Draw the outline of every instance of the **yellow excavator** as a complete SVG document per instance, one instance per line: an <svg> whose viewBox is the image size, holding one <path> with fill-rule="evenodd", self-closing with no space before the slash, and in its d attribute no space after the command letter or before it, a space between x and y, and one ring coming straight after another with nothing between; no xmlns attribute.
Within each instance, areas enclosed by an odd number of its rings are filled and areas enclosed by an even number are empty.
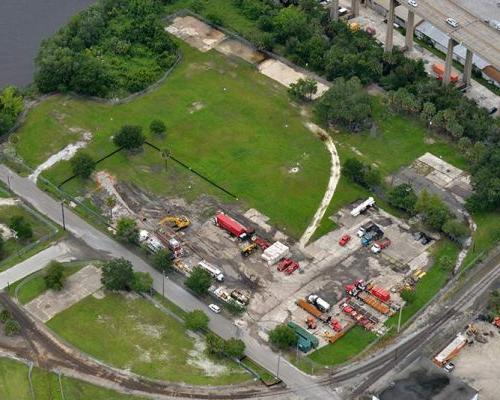
<svg viewBox="0 0 500 400"><path fill-rule="evenodd" d="M167 224L165 223L170 223L173 228L177 231L184 229L190 226L191 222L186 216L180 216L168 215L164 217L164 218L160 220L159 224L162 225Z"/></svg>

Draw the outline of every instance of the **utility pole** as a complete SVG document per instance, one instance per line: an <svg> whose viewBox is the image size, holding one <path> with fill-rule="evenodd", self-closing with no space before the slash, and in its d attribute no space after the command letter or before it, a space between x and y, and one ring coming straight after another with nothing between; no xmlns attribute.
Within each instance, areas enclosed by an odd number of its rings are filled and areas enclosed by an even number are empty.
<svg viewBox="0 0 500 400"><path fill-rule="evenodd" d="M399 314L398 321L397 333L399 334L400 330L401 321L402 317L402 314L403 306L401 306Z"/></svg>
<svg viewBox="0 0 500 400"><path fill-rule="evenodd" d="M64 203L64 201L61 201L61 206L62 218L63 230L66 230L65 221Z"/></svg>
<svg viewBox="0 0 500 400"><path fill-rule="evenodd" d="M8 186L9 190L11 190L11 185L10 176L10 172L7 176Z"/></svg>
<svg viewBox="0 0 500 400"><path fill-rule="evenodd" d="M165 282L165 269L163 269L163 280L162 291L162 295L164 298Z"/></svg>
<svg viewBox="0 0 500 400"><path fill-rule="evenodd" d="M279 379L280 362L281 358L281 352L280 350L278 357L277 369L276 378Z"/></svg>

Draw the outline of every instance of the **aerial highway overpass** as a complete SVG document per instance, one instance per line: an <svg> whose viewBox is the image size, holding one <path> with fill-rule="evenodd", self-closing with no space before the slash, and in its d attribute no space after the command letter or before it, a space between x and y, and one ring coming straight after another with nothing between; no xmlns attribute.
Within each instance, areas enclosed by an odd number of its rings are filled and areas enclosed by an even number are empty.
<svg viewBox="0 0 500 400"><path fill-rule="evenodd" d="M415 0L417 6L413 6L406 0L389 0L389 5L387 17L387 28L385 46L385 51L391 51L393 46L393 35L395 12L395 7L400 4L408 9L406 32L406 48L410 50L413 46L414 24L415 14L419 16L449 36L444 79L445 84L449 83L453 58L453 49L458 43L467 48L463 77L464 82L469 86L471 78L473 54L477 54L498 70L500 70L500 32L491 27L479 18L452 0ZM352 12L355 17L359 15L359 6L360 0L352 0ZM449 18L453 18L458 24L455 28L445 21ZM335 0L332 4L338 4L338 0Z"/></svg>

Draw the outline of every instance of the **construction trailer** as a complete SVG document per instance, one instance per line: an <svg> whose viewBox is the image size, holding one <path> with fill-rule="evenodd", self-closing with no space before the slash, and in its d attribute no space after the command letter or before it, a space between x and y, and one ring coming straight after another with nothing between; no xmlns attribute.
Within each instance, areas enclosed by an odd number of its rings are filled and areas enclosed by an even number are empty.
<svg viewBox="0 0 500 400"><path fill-rule="evenodd" d="M234 236L241 240L245 240L249 238L253 232L253 230L247 228L235 220L231 217L221 212L219 212L215 217L215 225L225 230L233 236Z"/></svg>
<svg viewBox="0 0 500 400"><path fill-rule="evenodd" d="M351 212L351 216L355 217L358 216L365 211L370 207L372 207L375 203L375 201L373 197L369 197L368 199L363 202L359 205L354 208Z"/></svg>
<svg viewBox="0 0 500 400"><path fill-rule="evenodd" d="M331 317L327 315L322 312L312 304L311 304L305 299L298 299L296 303L298 306L307 312L321 321L327 323L330 319Z"/></svg>
<svg viewBox="0 0 500 400"><path fill-rule="evenodd" d="M298 341L297 345L298 349L305 353L309 351L314 348L315 350L319 345L319 341L317 337L310 333L306 330L293 322L288 322L288 326L294 330L298 337Z"/></svg>
<svg viewBox="0 0 500 400"><path fill-rule="evenodd" d="M460 332L457 335L454 340L450 343L440 352L433 358L433 361L437 366L442 367L458 355L461 350L467 343L467 336Z"/></svg>
<svg viewBox="0 0 500 400"><path fill-rule="evenodd" d="M266 261L269 266L276 264L280 260L287 257L290 253L289 247L278 241L277 241L263 251L262 256L261 254L262 259Z"/></svg>
<svg viewBox="0 0 500 400"><path fill-rule="evenodd" d="M203 260L198 263L198 266L205 270L206 271L215 279L219 282L223 282L224 280L224 275L222 271L219 268L205 260Z"/></svg>

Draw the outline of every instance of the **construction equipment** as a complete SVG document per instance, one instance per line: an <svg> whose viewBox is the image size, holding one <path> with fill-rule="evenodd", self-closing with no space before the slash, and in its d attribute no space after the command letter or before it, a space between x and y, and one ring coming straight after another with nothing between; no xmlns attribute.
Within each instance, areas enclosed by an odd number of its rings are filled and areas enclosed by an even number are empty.
<svg viewBox="0 0 500 400"><path fill-rule="evenodd" d="M253 236L252 239L252 241L258 245L263 251L270 247L272 245L268 241L258 236Z"/></svg>
<svg viewBox="0 0 500 400"><path fill-rule="evenodd" d="M205 260L203 260L198 263L198 266L206 271L215 279L219 282L223 282L224 280L224 275L222 271L219 268Z"/></svg>
<svg viewBox="0 0 500 400"><path fill-rule="evenodd" d="M247 306L250 300L248 294L239 289L233 289L231 293L231 297L243 304Z"/></svg>
<svg viewBox="0 0 500 400"><path fill-rule="evenodd" d="M162 225L167 224L165 223L170 223L173 228L177 231L187 228L191 223L189 219L185 216L184 215L180 216L170 215L168 215L164 217L164 218L160 220L159 224Z"/></svg>
<svg viewBox="0 0 500 400"><path fill-rule="evenodd" d="M321 321L326 323L329 321L331 317L323 313L317 308L313 305L309 303L304 299L298 299L296 303L297 305Z"/></svg>
<svg viewBox="0 0 500 400"><path fill-rule="evenodd" d="M439 353L433 358L433 362L440 367L442 367L448 363L451 360L457 356L462 348L466 345L467 341L467 337L462 333L458 333L454 340L450 343Z"/></svg>
<svg viewBox="0 0 500 400"><path fill-rule="evenodd" d="M370 207L374 206L376 201L372 198L374 197L369 197L369 198L356 207L351 211L351 216L355 217L359 215L365 211ZM357 24L358 28L359 31L359 24Z"/></svg>
<svg viewBox="0 0 500 400"><path fill-rule="evenodd" d="M307 352L313 348L317 348L319 344L319 341L317 337L310 333L306 330L298 325L292 322L288 322L288 326L294 330L298 337L298 341L297 346L302 352Z"/></svg>
<svg viewBox="0 0 500 400"><path fill-rule="evenodd" d="M382 288L374 286L370 289L371 294L372 294L384 302L388 302L390 299L390 293L386 290Z"/></svg>
<svg viewBox="0 0 500 400"><path fill-rule="evenodd" d="M390 307L380 301L379 299L367 292L360 292L357 297L374 309L381 313L385 315L387 315L391 313L391 311Z"/></svg>
<svg viewBox="0 0 500 400"><path fill-rule="evenodd" d="M334 319L330 321L330 325L334 331L339 332L343 329L339 321L335 319Z"/></svg>
<svg viewBox="0 0 500 400"><path fill-rule="evenodd" d="M306 324L309 330L310 329L316 329L317 327L317 323L315 318L311 316L308 316L306 319Z"/></svg>
<svg viewBox="0 0 500 400"><path fill-rule="evenodd" d="M288 266L286 270L284 271L286 275L290 275L298 269L299 269L299 263L292 260L292 263Z"/></svg>
<svg viewBox="0 0 500 400"><path fill-rule="evenodd" d="M331 344L332 344L341 338L345 333L345 331L341 331L334 334L327 331L324 331L324 332L321 336Z"/></svg>
<svg viewBox="0 0 500 400"><path fill-rule="evenodd" d="M282 258L278 264L277 269L280 272L282 272L288 268L293 262L294 261L288 258Z"/></svg>
<svg viewBox="0 0 500 400"><path fill-rule="evenodd" d="M216 225L222 229L226 230L227 232L241 240L247 240L254 231L245 227L241 224L229 216L221 212L219 212L215 217L214 221Z"/></svg>
<svg viewBox="0 0 500 400"><path fill-rule="evenodd" d="M242 256L247 257L251 255L257 248L257 244L252 242L253 243L246 243L242 245L240 249L241 251Z"/></svg>
<svg viewBox="0 0 500 400"><path fill-rule="evenodd" d="M330 304L321 298L317 295L313 294L311 294L307 299L309 303L313 304L317 308L321 311L323 312L327 312L330 310L331 306Z"/></svg>

